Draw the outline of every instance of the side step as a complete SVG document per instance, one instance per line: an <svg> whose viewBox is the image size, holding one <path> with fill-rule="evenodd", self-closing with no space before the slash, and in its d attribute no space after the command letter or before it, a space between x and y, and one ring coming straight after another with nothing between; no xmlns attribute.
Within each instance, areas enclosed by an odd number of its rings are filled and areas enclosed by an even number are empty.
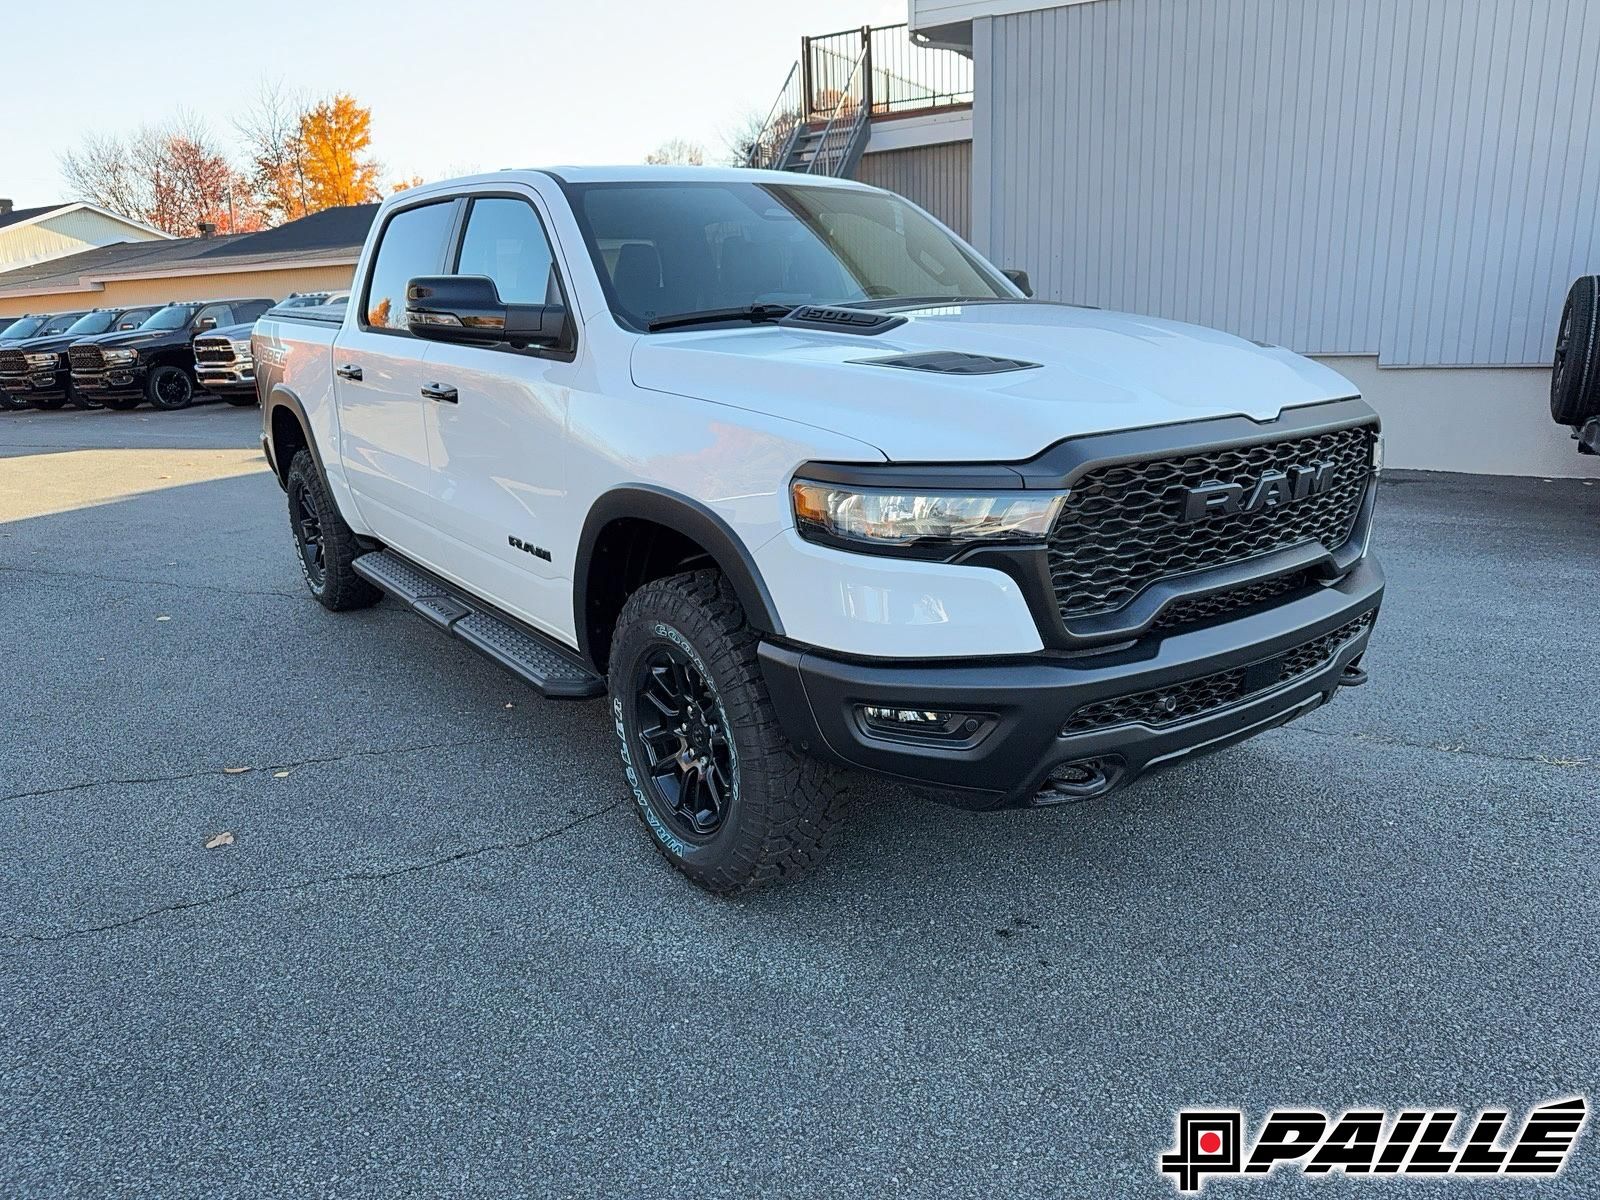
<svg viewBox="0 0 1600 1200"><path fill-rule="evenodd" d="M353 565L357 573L438 627L470 645L550 698L589 699L605 695L607 682L572 651L539 632L522 625L484 601L472 597L391 551L374 551L355 558Z"/></svg>

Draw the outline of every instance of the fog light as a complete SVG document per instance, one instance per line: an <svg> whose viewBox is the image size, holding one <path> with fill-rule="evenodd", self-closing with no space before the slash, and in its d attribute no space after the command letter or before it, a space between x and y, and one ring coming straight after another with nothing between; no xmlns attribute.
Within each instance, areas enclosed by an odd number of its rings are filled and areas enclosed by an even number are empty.
<svg viewBox="0 0 1600 1200"><path fill-rule="evenodd" d="M933 710L909 707L874 705L861 705L856 707L859 718L869 732L903 737L907 736L930 739L964 739L978 732L983 724L979 714L965 712Z"/></svg>

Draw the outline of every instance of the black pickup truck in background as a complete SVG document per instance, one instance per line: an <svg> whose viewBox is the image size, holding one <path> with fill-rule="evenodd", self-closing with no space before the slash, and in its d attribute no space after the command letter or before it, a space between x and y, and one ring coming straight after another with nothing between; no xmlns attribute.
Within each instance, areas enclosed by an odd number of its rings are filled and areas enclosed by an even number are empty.
<svg viewBox="0 0 1600 1200"><path fill-rule="evenodd" d="M9 352L22 350L30 342L38 338L62 333L86 313L82 310L67 313L26 315L13 319L0 333L0 372L4 372L6 361L18 366L17 374L24 374L26 370L26 358L12 358ZM19 410L30 406L27 396L21 392L12 392L0 384L0 409Z"/></svg>
<svg viewBox="0 0 1600 1200"><path fill-rule="evenodd" d="M202 389L217 395L233 406L248 406L256 403L254 364L251 348L251 334L256 320L252 318L239 324L212 330L193 339L197 382ZM273 308L280 311L341 303L348 300L348 292L294 293Z"/></svg>
<svg viewBox="0 0 1600 1200"><path fill-rule="evenodd" d="M0 349L0 388L13 402L10 407L60 408L70 399L87 408L94 404L72 389L67 359L68 348L83 337L136 330L157 311L154 305L140 308L105 308L88 311L60 332L37 335ZM58 319L47 323L47 327L60 324Z"/></svg>
<svg viewBox="0 0 1600 1200"><path fill-rule="evenodd" d="M158 311L136 331L107 333L77 341L68 350L73 388L90 402L116 409L130 409L147 400L155 408L174 410L189 406L196 393L194 338L215 329L253 321L273 306L272 299L255 298L170 304Z"/></svg>

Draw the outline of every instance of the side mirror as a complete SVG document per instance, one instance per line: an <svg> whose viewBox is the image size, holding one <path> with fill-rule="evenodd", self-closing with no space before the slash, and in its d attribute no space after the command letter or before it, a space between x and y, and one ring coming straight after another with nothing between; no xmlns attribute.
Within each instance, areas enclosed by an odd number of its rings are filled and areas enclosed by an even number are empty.
<svg viewBox="0 0 1600 1200"><path fill-rule="evenodd" d="M561 342L567 326L567 310L561 305L505 304L500 298L496 284L487 276L420 276L407 282L405 320L409 332L424 339L472 345L555 346Z"/></svg>
<svg viewBox="0 0 1600 1200"><path fill-rule="evenodd" d="M216 318L209 316L199 318L194 327L196 333L203 333L216 328L217 324Z"/></svg>
<svg viewBox="0 0 1600 1200"><path fill-rule="evenodd" d="M1027 271L1015 268L1003 269L1003 275L1011 282L1027 297L1032 297L1034 294Z"/></svg>

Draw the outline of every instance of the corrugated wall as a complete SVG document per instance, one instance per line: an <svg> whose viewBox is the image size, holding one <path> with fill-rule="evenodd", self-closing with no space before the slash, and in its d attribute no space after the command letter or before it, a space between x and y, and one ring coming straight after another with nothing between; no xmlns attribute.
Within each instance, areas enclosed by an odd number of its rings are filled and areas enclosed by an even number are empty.
<svg viewBox="0 0 1600 1200"><path fill-rule="evenodd" d="M1000 264L1028 269L1040 294L1185 319L1320 354L1376 354L1385 365L1546 364L1561 300L1573 276L1600 268L1600 139L1594 112L1600 76L1600 2L1580 0L1105 0L1094 4L976 20L974 241Z"/></svg>
<svg viewBox="0 0 1600 1200"><path fill-rule="evenodd" d="M971 237L972 144L962 141L867 154L862 157L854 176L860 181L897 192L927 210L964 238Z"/></svg>

